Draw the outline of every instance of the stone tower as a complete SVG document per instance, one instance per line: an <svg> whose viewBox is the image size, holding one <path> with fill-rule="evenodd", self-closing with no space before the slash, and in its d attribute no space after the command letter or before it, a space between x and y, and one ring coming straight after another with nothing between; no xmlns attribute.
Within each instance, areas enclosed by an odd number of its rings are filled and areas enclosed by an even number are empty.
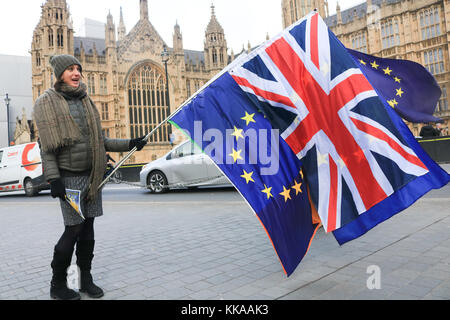
<svg viewBox="0 0 450 320"><path fill-rule="evenodd" d="M228 64L227 45L224 30L217 20L214 9L214 4L211 7L212 12L210 21L207 27L205 34L204 48L205 60L206 68L210 70L214 74L221 70Z"/></svg>
<svg viewBox="0 0 450 320"><path fill-rule="evenodd" d="M183 53L183 40L181 31L180 27L177 22L175 26L174 25L173 42L173 48L175 53Z"/></svg>
<svg viewBox="0 0 450 320"><path fill-rule="evenodd" d="M105 41L106 49L110 48L115 50L116 46L116 31L114 22L111 13L109 13L107 17L107 21L105 29Z"/></svg>
<svg viewBox="0 0 450 320"><path fill-rule="evenodd" d="M41 6L42 11L40 20L34 31L31 48L32 64L32 74L38 76L33 76L32 84L33 90L33 100L35 101L37 97L54 84L55 81L52 68L49 63L50 56L58 54L73 54L74 33L71 19L66 0L50 0Z"/></svg>
<svg viewBox="0 0 450 320"><path fill-rule="evenodd" d="M289 26L302 18L310 12L315 9L317 9L320 15L324 18L328 17L328 4L326 0L282 0L282 12L283 28L287 28Z"/></svg>

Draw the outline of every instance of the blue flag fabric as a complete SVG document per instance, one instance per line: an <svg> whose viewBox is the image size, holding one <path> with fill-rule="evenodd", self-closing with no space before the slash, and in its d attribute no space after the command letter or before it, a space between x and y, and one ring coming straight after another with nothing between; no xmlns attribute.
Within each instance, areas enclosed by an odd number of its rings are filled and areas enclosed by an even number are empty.
<svg viewBox="0 0 450 320"><path fill-rule="evenodd" d="M215 162L241 193L264 225L286 273L290 275L304 256L318 227L318 216L326 232L332 232L340 244L357 238L381 222L402 211L432 189L439 188L450 182L450 176L425 153L401 119L374 87L361 70L359 65L315 11L307 16L262 45L247 56L239 58L215 81L172 117L172 123L186 132ZM408 78L405 82L415 83L414 79Z"/></svg>
<svg viewBox="0 0 450 320"><path fill-rule="evenodd" d="M418 123L437 122L442 120L433 116L436 107L441 95L441 90L432 74L423 66L413 61L381 58L365 54L354 50L348 49L349 53L352 55L367 78L375 89L401 117L410 122Z"/></svg>
<svg viewBox="0 0 450 320"><path fill-rule="evenodd" d="M214 82L173 117L170 122L185 132L218 166L234 185L254 211L269 236L285 272L289 277L305 255L318 225L313 220L307 192L303 177L302 164L286 143L272 127L270 123L241 89L227 72Z"/></svg>

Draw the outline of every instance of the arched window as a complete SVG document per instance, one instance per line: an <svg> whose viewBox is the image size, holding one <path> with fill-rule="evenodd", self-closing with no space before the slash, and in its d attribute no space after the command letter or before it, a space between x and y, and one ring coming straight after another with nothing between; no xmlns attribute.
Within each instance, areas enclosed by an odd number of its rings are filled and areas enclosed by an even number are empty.
<svg viewBox="0 0 450 320"><path fill-rule="evenodd" d="M212 49L212 58L213 64L216 64L218 60L217 59L217 53L216 49Z"/></svg>
<svg viewBox="0 0 450 320"><path fill-rule="evenodd" d="M49 47L53 47L53 43L54 39L53 29L51 28L49 28L48 31L48 43Z"/></svg>
<svg viewBox="0 0 450 320"><path fill-rule="evenodd" d="M91 95L95 95L96 90L95 89L95 78L93 74L88 74L87 78L88 80L88 94Z"/></svg>
<svg viewBox="0 0 450 320"><path fill-rule="evenodd" d="M64 29L60 28L57 31L57 45L58 47L62 47L64 46L63 43L64 43L63 30Z"/></svg>
<svg viewBox="0 0 450 320"><path fill-rule="evenodd" d="M145 63L136 67L131 73L128 79L127 84L128 105L130 129L130 138L136 138L146 135L169 116L170 111L168 106L166 86L166 78L163 71L150 63ZM159 128L157 132L150 137L149 141L152 143L168 143L171 132L170 124L166 123Z"/></svg>
<svg viewBox="0 0 450 320"><path fill-rule="evenodd" d="M39 52L37 52L36 55L36 66L40 66L41 64L41 57Z"/></svg>
<svg viewBox="0 0 450 320"><path fill-rule="evenodd" d="M190 80L186 80L186 85L187 95L188 99L191 95L191 87Z"/></svg>

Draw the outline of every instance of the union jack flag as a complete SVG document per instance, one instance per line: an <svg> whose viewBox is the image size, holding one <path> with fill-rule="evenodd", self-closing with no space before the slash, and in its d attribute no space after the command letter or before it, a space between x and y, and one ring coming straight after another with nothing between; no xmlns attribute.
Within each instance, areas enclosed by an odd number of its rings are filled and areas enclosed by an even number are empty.
<svg viewBox="0 0 450 320"><path fill-rule="evenodd" d="M388 109L345 48L327 27L319 15L313 12L250 54L247 62L230 69L233 78L271 123L282 132L282 137L305 166L305 173L313 203L327 232L333 231L352 221L415 179L428 173L428 169L401 133L390 117Z"/></svg>
<svg viewBox="0 0 450 320"><path fill-rule="evenodd" d="M258 217L270 239L287 275L292 274L307 252L320 223L310 202L317 210L325 230L331 232L340 244L357 238L375 226L408 207L427 192L448 183L450 176L425 153L397 114L377 93L346 49L326 26L317 13L313 12L249 54L239 57L193 97L171 117L171 123L188 135L211 158L237 189ZM262 174L267 165L274 170L269 174ZM271 155L269 163L261 154Z"/></svg>

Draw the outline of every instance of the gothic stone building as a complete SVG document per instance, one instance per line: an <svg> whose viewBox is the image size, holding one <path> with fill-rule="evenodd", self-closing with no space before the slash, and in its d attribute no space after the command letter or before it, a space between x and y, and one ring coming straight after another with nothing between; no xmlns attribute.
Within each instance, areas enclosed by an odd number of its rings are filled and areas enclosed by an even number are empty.
<svg viewBox="0 0 450 320"><path fill-rule="evenodd" d="M113 138L133 138L146 135L205 83L230 62L227 52L227 44L223 29L217 21L213 7L210 21L206 29L203 51L184 50L180 26L176 23L173 34L173 46L169 48L149 20L147 0L140 0L140 19L130 32L126 31L122 12L117 30L111 14L107 15L104 39L87 38L75 36L66 0L47 0L42 6L42 12L40 20L34 31L31 48L33 101L56 82L49 61L51 56L57 54L71 54L77 57L83 65L84 80L101 116L104 135ZM166 123L157 131L143 151L135 153L130 159L129 163L145 163L162 155L171 149L170 136L174 129L175 144L183 139L182 134ZM167 59L168 83L168 93L164 59ZM112 155L114 159L122 158L123 154ZM164 48L168 53L168 57L163 59Z"/></svg>
<svg viewBox="0 0 450 320"><path fill-rule="evenodd" d="M450 33L450 0L370 0L346 10L341 10L338 2L335 15L328 16L328 6L325 0L282 0L283 22L285 28L300 19L314 8L318 8L321 15L327 24L345 46L374 56L397 59L406 59L422 64L433 74L442 90L442 96L435 110L435 116L442 118L444 122L442 126L444 134L448 135L450 112L448 107L447 92L450 88L450 55L448 40ZM414 135L418 135L422 124L407 123Z"/></svg>

